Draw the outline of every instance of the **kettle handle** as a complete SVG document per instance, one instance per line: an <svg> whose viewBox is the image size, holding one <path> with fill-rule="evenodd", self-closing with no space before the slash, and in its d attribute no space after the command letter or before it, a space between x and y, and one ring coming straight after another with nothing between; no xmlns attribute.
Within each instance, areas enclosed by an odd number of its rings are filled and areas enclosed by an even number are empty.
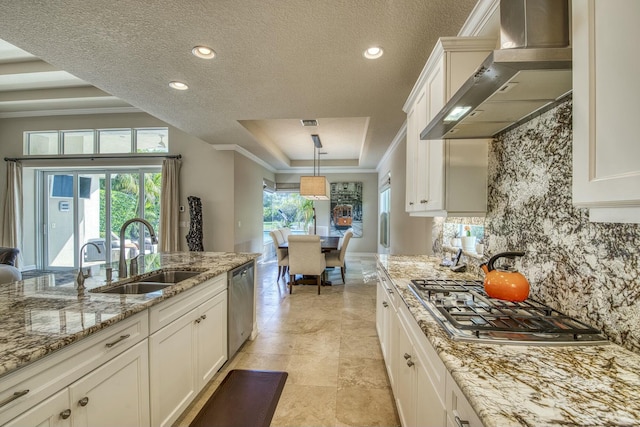
<svg viewBox="0 0 640 427"><path fill-rule="evenodd" d="M488 271L493 271L494 269L494 262L500 258L508 258L513 259L516 257L520 257L525 255L525 252L521 251L514 251L510 252L506 252L500 253L495 255L490 258L487 264Z"/></svg>

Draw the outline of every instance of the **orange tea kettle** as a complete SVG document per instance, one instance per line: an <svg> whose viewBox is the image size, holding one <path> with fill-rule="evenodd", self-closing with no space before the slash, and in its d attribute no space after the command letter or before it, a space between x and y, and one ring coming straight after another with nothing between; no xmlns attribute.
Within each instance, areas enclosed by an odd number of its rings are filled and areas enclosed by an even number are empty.
<svg viewBox="0 0 640 427"><path fill-rule="evenodd" d="M528 281L525 276L516 271L494 269L494 265L495 261L501 258L508 258L513 259L516 257L524 256L525 252L504 252L495 255L486 263L481 264L480 268L484 271L485 275L484 285L485 291L490 297L516 302L520 302L526 300L529 294L530 286Z"/></svg>

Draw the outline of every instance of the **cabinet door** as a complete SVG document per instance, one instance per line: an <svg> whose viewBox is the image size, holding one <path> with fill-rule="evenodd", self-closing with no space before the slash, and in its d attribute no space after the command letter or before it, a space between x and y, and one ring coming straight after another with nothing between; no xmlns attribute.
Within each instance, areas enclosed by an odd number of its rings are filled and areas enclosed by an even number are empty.
<svg viewBox="0 0 640 427"><path fill-rule="evenodd" d="M193 399L198 392L196 373L197 360L196 353L196 337L194 324L199 317L196 308L153 334L149 338L151 425L156 426L169 426L175 421Z"/></svg>
<svg viewBox="0 0 640 427"><path fill-rule="evenodd" d="M22 427L26 426L41 427L71 427L71 418L72 412L69 403L69 393L67 387L65 389L57 393L5 424L4 427Z"/></svg>
<svg viewBox="0 0 640 427"><path fill-rule="evenodd" d="M102 426L108 427L119 426L149 426L149 380L148 357L148 341L144 340L128 350L74 383L69 388L73 423L74 427L85 426L97 427Z"/></svg>
<svg viewBox="0 0 640 427"><path fill-rule="evenodd" d="M387 301L386 294L382 284L379 280L377 285L376 302L376 328L378 335L383 356L386 361L388 357L385 353L385 343L388 338L385 333L386 327L386 313L389 307L389 302Z"/></svg>
<svg viewBox="0 0 640 427"><path fill-rule="evenodd" d="M410 213L416 211L418 208L416 197L416 190L417 180L415 175L418 167L417 158L417 146L419 139L416 109L415 105L407 112L406 158L406 178L405 201L405 210Z"/></svg>
<svg viewBox="0 0 640 427"><path fill-rule="evenodd" d="M415 157L416 167L413 175L411 179L415 180L415 199L417 204L416 211L424 211L427 207L433 196L431 193L430 180L431 173L430 166L430 149L431 145L429 141L420 140L420 133L428 123L427 118L428 89L428 85L420 91L416 103L416 120L417 128L415 129L417 142L417 147L415 151Z"/></svg>
<svg viewBox="0 0 640 427"><path fill-rule="evenodd" d="M445 425L446 413L445 403L442 401L438 392L437 385L434 380L430 375L426 365L427 361L418 354L411 359L415 362L416 380L416 391L415 395L416 401L416 425L423 427L439 427Z"/></svg>
<svg viewBox="0 0 640 427"><path fill-rule="evenodd" d="M640 146L637 142L637 130L635 126L640 110L637 100L637 73L640 68L640 56L631 53L637 51L637 41L640 37L640 29L636 23L640 13L640 3L636 0L617 0L613 2L601 2L593 0L572 0L573 92L573 201L576 206L590 208L591 221L616 222L640 222Z"/></svg>
<svg viewBox="0 0 640 427"><path fill-rule="evenodd" d="M199 316L196 323L195 330L196 331L198 376L198 389L202 388L215 374L227 360L227 290L224 291L200 306L198 312Z"/></svg>
<svg viewBox="0 0 640 427"><path fill-rule="evenodd" d="M395 373L395 382L397 386L394 390L399 417L402 425L406 427L416 425L416 412L415 401L416 395L415 391L416 383L416 374L414 358L414 351L407 332L402 322L399 322L398 330L396 336L397 344L394 363L396 368Z"/></svg>

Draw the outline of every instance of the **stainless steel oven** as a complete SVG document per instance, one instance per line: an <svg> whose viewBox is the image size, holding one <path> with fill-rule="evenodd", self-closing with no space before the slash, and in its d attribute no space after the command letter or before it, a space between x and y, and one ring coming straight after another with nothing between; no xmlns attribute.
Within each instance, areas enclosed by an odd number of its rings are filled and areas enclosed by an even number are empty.
<svg viewBox="0 0 640 427"><path fill-rule="evenodd" d="M489 343L543 345L584 345L605 344L609 342L600 331L584 323L533 299L528 299L522 302L510 302L489 297L484 290L483 282L479 281L428 279L411 280L410 289L453 340Z"/></svg>

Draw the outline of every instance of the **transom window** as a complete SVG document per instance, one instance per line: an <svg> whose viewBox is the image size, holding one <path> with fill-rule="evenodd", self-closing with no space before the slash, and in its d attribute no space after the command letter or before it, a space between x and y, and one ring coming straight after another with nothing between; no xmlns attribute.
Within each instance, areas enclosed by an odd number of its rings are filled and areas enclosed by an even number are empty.
<svg viewBox="0 0 640 427"><path fill-rule="evenodd" d="M119 128L115 129L31 131L24 132L24 155L68 155L91 154L115 154L138 153L161 153L168 152L168 128Z"/></svg>

